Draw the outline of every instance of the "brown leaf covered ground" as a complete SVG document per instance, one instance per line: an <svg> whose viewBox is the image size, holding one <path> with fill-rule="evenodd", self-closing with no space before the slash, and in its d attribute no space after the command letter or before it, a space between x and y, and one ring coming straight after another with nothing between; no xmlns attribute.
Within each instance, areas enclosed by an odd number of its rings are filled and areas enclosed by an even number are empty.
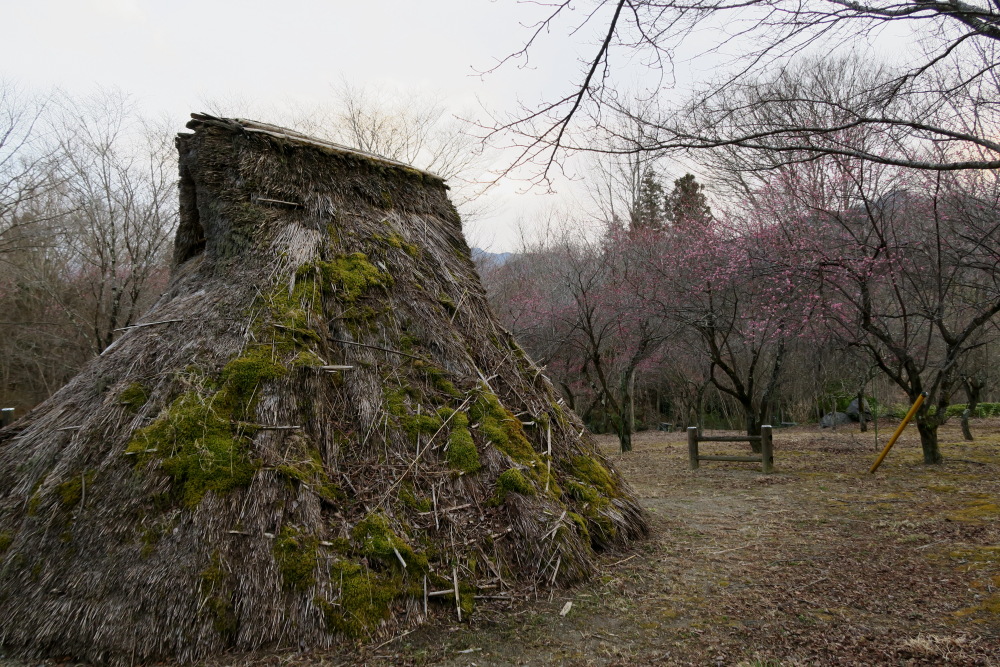
<svg viewBox="0 0 1000 667"><path fill-rule="evenodd" d="M867 472L877 453L873 432L859 433L857 427L819 432L814 426L780 430L775 435L775 474L763 475L755 464L705 462L697 472L688 470L685 434L645 433L637 436L632 454L618 456L614 439L602 437L601 444L638 493L652 517L653 535L630 552L605 554L598 576L589 584L556 592L549 598L479 607L471 623L428 626L354 652L232 656L219 664L300 665L743 665L761 667L808 665L1000 665L1000 502L997 479L1000 468L1000 420L974 423L975 443L961 443L957 422L942 428L942 449L947 463L934 467L922 466L915 429L909 428L876 475ZM705 444L702 451L741 454L746 445ZM894 425L884 421L878 434L883 445Z"/></svg>

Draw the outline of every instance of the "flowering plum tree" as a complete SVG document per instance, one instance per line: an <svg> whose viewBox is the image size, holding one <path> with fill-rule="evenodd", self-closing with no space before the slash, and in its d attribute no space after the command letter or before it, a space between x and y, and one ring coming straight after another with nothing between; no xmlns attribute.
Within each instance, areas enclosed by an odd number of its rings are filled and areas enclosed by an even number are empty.
<svg viewBox="0 0 1000 667"><path fill-rule="evenodd" d="M825 159L823 170L786 169L773 183L771 196L785 205L780 226L797 249L792 259L817 308L813 326L863 353L913 401L924 391L929 396L915 417L926 464L942 461L936 429L945 421L953 393L961 387L962 361L996 333L990 325L1000 309L1000 208L1000 178L992 172L978 171L955 174L917 172L886 168L845 158Z"/></svg>
<svg viewBox="0 0 1000 667"><path fill-rule="evenodd" d="M781 230L751 215L740 219L729 218L690 226L669 235L651 236L633 245L643 281L634 284L647 304L647 308L693 333L709 366L708 380L720 391L736 400L742 408L748 435L760 434L760 425L770 418L790 341L808 325L808 317L803 316L800 290L793 271L786 265L788 250L780 243Z"/></svg>

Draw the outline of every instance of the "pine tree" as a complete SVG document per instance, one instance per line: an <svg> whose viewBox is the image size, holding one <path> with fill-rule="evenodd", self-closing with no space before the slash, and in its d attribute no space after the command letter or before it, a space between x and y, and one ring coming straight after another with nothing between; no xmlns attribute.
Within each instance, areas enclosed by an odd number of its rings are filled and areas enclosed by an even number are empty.
<svg viewBox="0 0 1000 667"><path fill-rule="evenodd" d="M674 190L665 197L665 216L667 223L677 230L689 228L706 226L712 219L712 214L703 190L704 186L697 182L694 175L689 173L674 181Z"/></svg>
<svg viewBox="0 0 1000 667"><path fill-rule="evenodd" d="M644 229L659 231L665 231L668 225L668 212L665 206L664 190L653 168L647 168L643 174L631 216L630 227L633 231Z"/></svg>

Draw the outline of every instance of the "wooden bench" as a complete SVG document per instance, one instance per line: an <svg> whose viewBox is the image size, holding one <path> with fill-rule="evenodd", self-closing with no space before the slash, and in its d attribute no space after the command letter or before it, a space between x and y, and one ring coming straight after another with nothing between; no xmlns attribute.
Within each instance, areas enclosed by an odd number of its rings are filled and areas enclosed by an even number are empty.
<svg viewBox="0 0 1000 667"><path fill-rule="evenodd" d="M699 461L758 462L762 464L762 472L767 473L773 472L773 450L772 425L762 425L760 436L700 436L697 427L688 427L687 432L690 469L694 470L699 468ZM699 455L699 442L761 442L761 454L750 456L733 456Z"/></svg>

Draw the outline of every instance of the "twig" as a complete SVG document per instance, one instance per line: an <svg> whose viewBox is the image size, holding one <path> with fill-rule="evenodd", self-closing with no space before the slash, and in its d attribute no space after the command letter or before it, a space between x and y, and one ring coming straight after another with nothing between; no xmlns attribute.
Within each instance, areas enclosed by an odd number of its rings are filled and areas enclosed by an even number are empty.
<svg viewBox="0 0 1000 667"><path fill-rule="evenodd" d="M792 590L797 591L801 591L814 585L821 582L825 581L829 579L828 577L822 577L818 579L798 588Z"/></svg>
<svg viewBox="0 0 1000 667"><path fill-rule="evenodd" d="M292 202L274 199L258 197L256 200L257 203L275 204L287 206L297 208L304 208L303 204L296 202Z"/></svg>
<svg viewBox="0 0 1000 667"><path fill-rule="evenodd" d="M458 580L457 573L457 568L453 568L453 578L455 599L457 614L460 623L462 619L461 608L461 603Z"/></svg>
<svg viewBox="0 0 1000 667"><path fill-rule="evenodd" d="M436 484L432 484L432 494L433 510L435 525L436 530L440 530L439 518L437 508Z"/></svg>
<svg viewBox="0 0 1000 667"><path fill-rule="evenodd" d="M438 597L448 595L454 595L454 589L444 589L446 590L432 591L426 594L429 597Z"/></svg>
<svg viewBox="0 0 1000 667"><path fill-rule="evenodd" d="M915 550L921 550L929 548L933 546L947 542L951 540L940 540L935 542L924 545L915 548Z"/></svg>
<svg viewBox="0 0 1000 667"><path fill-rule="evenodd" d="M982 466L986 466L991 465L990 463L971 460L969 459L953 458L949 458L945 461L950 462L961 462L973 464Z"/></svg>
<svg viewBox="0 0 1000 667"><path fill-rule="evenodd" d="M472 506L472 503L467 503L465 504L451 507L440 510L441 513L446 513L455 511L467 508ZM437 509L432 512L420 512L417 514L423 516L429 514L436 513ZM432 488L432 499L433 497L433 486Z"/></svg>
<svg viewBox="0 0 1000 667"><path fill-rule="evenodd" d="M404 569L406 569L407 565L405 561L400 553L396 547L393 547L393 550L397 558L401 564Z"/></svg>
<svg viewBox="0 0 1000 667"><path fill-rule="evenodd" d="M469 293L468 289L464 290L461 298L456 306L454 311L451 316L450 323L454 323L455 318Z"/></svg>
<svg viewBox="0 0 1000 667"><path fill-rule="evenodd" d="M146 323L136 324L120 328L114 329L114 331L125 331L130 329L139 328L163 324L181 322L186 321L182 319L172 319L170 320L166 320Z"/></svg>
<svg viewBox="0 0 1000 667"><path fill-rule="evenodd" d="M555 535L561 525L563 520L568 512L565 509L561 516L556 520L555 525L550 531L543 536L540 541Z"/></svg>
<svg viewBox="0 0 1000 667"><path fill-rule="evenodd" d="M349 345L353 345L370 349L378 350L418 360L423 361L421 357L407 353L383 347L360 343L341 339L329 338L330 341Z"/></svg>
<svg viewBox="0 0 1000 667"><path fill-rule="evenodd" d="M637 557L638 554L635 554L623 559L611 564L609 567L614 567L622 564Z"/></svg>
<svg viewBox="0 0 1000 667"><path fill-rule="evenodd" d="M412 629L404 632L399 635L392 638L375 647L371 651L376 651L390 643L391 643L406 636L415 631Z"/></svg>

